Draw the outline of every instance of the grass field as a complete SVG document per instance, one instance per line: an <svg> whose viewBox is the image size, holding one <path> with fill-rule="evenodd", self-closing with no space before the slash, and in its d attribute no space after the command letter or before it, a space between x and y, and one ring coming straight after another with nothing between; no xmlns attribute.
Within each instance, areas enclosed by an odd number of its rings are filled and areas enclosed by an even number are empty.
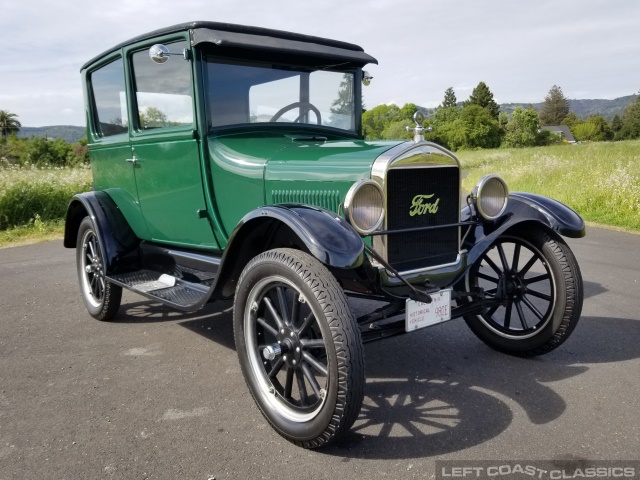
<svg viewBox="0 0 640 480"><path fill-rule="evenodd" d="M640 141L606 142L521 149L502 149L458 152L463 168L468 174L462 185L468 192L484 174L499 173L506 181L511 191L524 191L542 194L555 198L572 207L588 221L640 231ZM63 228L63 218L69 201L73 194L90 190L91 172L89 168L52 168L46 169L9 167L0 169L0 246L15 243L59 238Z"/></svg>
<svg viewBox="0 0 640 480"><path fill-rule="evenodd" d="M90 189L91 171L87 167L77 168L53 168L41 169L33 167L27 168L10 167L0 169L0 231L5 241L8 235L17 235L21 237L25 234L24 230L31 230L45 232L51 229L64 217L69 201L74 194Z"/></svg>
<svg viewBox="0 0 640 480"><path fill-rule="evenodd" d="M619 142L603 142L521 149L506 149L458 152L463 168L468 174L462 185L468 192L483 175L491 173L501 174L511 191L523 191L541 194L560 200L581 214L585 220L640 231L640 140Z"/></svg>

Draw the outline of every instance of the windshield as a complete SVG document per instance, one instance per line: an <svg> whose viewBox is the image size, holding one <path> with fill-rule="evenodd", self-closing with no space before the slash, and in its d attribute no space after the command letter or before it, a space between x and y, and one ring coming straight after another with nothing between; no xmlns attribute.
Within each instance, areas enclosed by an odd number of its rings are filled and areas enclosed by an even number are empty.
<svg viewBox="0 0 640 480"><path fill-rule="evenodd" d="M247 64L227 62L208 58L207 63L207 84L210 127L216 127L250 123L258 123L281 122L327 126L355 132L354 73L323 70L310 70L266 64Z"/></svg>

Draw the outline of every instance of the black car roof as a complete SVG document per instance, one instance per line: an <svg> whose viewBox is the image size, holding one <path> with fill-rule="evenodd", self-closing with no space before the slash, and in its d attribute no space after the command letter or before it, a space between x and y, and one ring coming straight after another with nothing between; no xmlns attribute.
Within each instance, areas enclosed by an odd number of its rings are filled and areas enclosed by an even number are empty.
<svg viewBox="0 0 640 480"><path fill-rule="evenodd" d="M259 50L288 51L300 54L307 53L311 55L327 58L334 58L362 66L368 63L377 63L376 59L366 54L360 46L345 42L313 36L272 29L227 23L204 21L195 21L166 27L143 34L118 44L90 60L81 67L82 70L109 54L114 52L125 46L164 35L190 30L193 31L194 44L207 43Z"/></svg>

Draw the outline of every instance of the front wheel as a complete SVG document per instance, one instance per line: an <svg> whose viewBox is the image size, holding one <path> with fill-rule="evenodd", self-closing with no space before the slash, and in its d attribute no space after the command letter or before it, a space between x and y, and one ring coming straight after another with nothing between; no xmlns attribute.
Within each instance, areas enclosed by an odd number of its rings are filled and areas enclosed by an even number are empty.
<svg viewBox="0 0 640 480"><path fill-rule="evenodd" d="M316 448L333 441L350 428L358 416L362 402L365 378L363 351L360 333L343 291L329 271L315 258L303 252L289 249L276 249L257 255L244 269L239 280L234 303L234 335L241 368L250 391L261 412L276 431L291 442L306 448Z"/></svg>
<svg viewBox="0 0 640 480"><path fill-rule="evenodd" d="M89 217L85 217L81 222L78 233L76 247L76 259L80 288L83 300L88 311L94 318L105 321L110 320L115 316L121 304L122 288L107 281L106 276L106 268L103 250L96 228Z"/></svg>
<svg viewBox="0 0 640 480"><path fill-rule="evenodd" d="M529 231L518 231L501 236L491 247L471 268L467 277L467 287L484 289L487 299L499 301L479 315L468 315L464 317L471 330L483 341L496 350L519 356L532 356L544 354L558 347L569 337L580 317L583 300L583 290L581 274L576 260L571 251L561 238L540 229Z"/></svg>

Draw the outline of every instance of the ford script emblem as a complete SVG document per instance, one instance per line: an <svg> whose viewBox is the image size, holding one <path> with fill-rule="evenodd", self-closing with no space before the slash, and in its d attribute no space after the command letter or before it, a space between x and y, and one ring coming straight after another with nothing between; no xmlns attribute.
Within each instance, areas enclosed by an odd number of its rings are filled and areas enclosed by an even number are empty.
<svg viewBox="0 0 640 480"><path fill-rule="evenodd" d="M436 198L435 201L430 201L435 194L429 195L417 195L413 198L411 208L409 212L410 216L421 215L428 214L426 213L435 214L438 210L439 198Z"/></svg>

